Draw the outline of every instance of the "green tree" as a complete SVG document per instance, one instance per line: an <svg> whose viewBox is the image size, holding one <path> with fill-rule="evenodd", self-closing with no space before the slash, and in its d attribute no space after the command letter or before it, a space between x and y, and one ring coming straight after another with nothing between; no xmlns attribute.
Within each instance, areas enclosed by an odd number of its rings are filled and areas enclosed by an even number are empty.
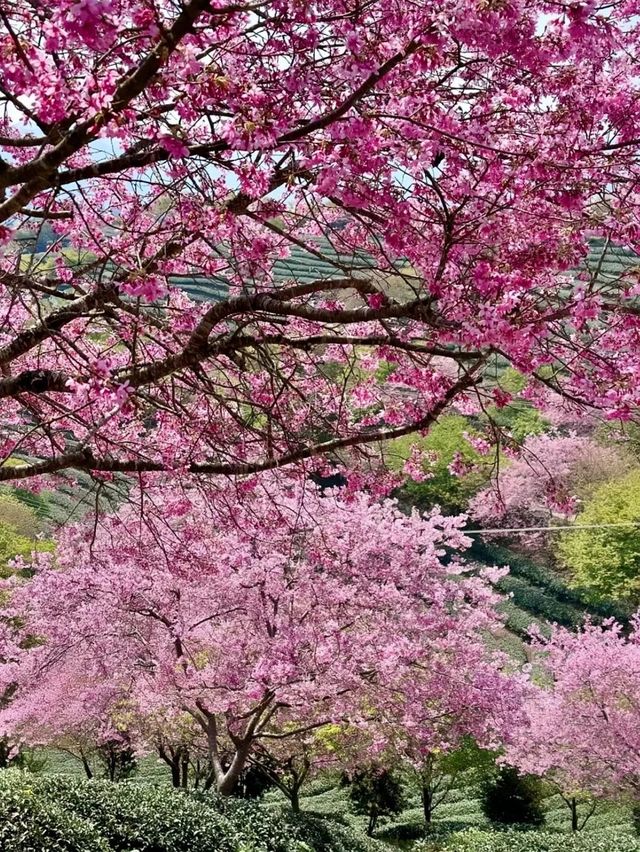
<svg viewBox="0 0 640 852"><path fill-rule="evenodd" d="M512 395L514 399L508 404L501 408L491 405L486 408L485 415L496 426L508 433L518 443L522 443L527 436L540 434L548 429L550 425L543 417L538 409L530 402L518 396L528 384L528 378L511 367L501 370L496 377L496 383L500 389Z"/></svg>
<svg viewBox="0 0 640 852"><path fill-rule="evenodd" d="M392 771L378 766L371 766L357 772L352 776L348 794L351 805L355 812L369 817L367 832L369 836L373 834L380 818L401 812L405 806L405 800L400 780Z"/></svg>
<svg viewBox="0 0 640 852"><path fill-rule="evenodd" d="M113 782L123 781L131 777L137 770L138 764L136 755L129 738L125 733L106 740L99 745L96 752L104 777Z"/></svg>
<svg viewBox="0 0 640 852"><path fill-rule="evenodd" d="M472 738L466 737L460 744L458 748L450 752L434 751L427 754L421 764L413 769L420 795L426 828L431 824L434 811L446 802L451 792L459 786L462 776L468 782L476 780L479 773L486 773L495 766L495 754L479 747Z"/></svg>
<svg viewBox="0 0 640 852"><path fill-rule="evenodd" d="M519 824L540 825L545 821L541 804L543 796L542 782L536 776L520 775L514 767L502 766L498 773L486 779L482 789L481 803L484 814L490 821L503 824Z"/></svg>
<svg viewBox="0 0 640 852"><path fill-rule="evenodd" d="M398 495L401 501L417 507L421 511L427 510L438 504L446 514L463 511L468 500L488 479L492 459L481 456L471 445L464 434L479 438L480 434L462 415L447 415L433 425L425 437L412 435L393 441L385 452L387 465L394 470L401 470L415 444L424 454L433 454L434 461L432 465L425 465L424 470L431 477L422 482L409 481L403 486ZM460 455L463 462L474 469L462 476L452 475L448 469L456 454Z"/></svg>
<svg viewBox="0 0 640 852"><path fill-rule="evenodd" d="M575 522L577 526L635 523L639 526L617 526L585 529L563 532L557 544L557 552L561 562L571 571L574 585L585 588L595 597L605 596L629 599L634 602L640 601L640 472L637 468L622 478L607 483L598 488L586 502Z"/></svg>

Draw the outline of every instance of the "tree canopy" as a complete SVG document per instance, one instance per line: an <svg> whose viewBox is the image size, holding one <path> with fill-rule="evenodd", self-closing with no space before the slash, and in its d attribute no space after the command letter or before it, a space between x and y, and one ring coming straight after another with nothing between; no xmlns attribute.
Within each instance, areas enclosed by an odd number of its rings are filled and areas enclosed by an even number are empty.
<svg viewBox="0 0 640 852"><path fill-rule="evenodd" d="M583 510L576 516L576 525L587 527L595 524L596 528L577 529L564 535L560 540L557 547L560 558L571 571L576 584L590 590L596 596L603 596L629 598L636 603L640 601L640 539L637 524L640 524L640 471L636 469L619 479L614 480L601 486L585 504Z"/></svg>
<svg viewBox="0 0 640 852"><path fill-rule="evenodd" d="M501 626L493 607L498 598L482 576L458 576L439 562L444 548L465 544L456 519L402 515L391 502L378 503L358 494L347 500L273 481L264 480L239 501L233 485L213 502L196 493L164 491L151 496L142 522L135 504L102 521L96 530L89 523L61 535L55 561L41 553L33 578L10 577L2 588L11 592L2 611L3 644L0 680L13 698L0 715L0 724L30 742L53 742L71 733L104 737L128 714L175 717L186 712L204 732L218 789L229 793L258 743L300 735L330 724L357 726L372 752L411 735L416 749L428 751L466 733L492 742L507 719L517 715L522 685L510 679L506 659L489 653L483 634Z"/></svg>
<svg viewBox="0 0 640 852"><path fill-rule="evenodd" d="M638 398L638 313L634 267L613 276L600 274L611 245L637 250L638 132L635 5L554 5L541 0L512 4L320 0L232 3L209 0L114 0L31 4L9 1L0 22L0 193L1 398L4 412L0 459L19 458L22 464L0 467L0 480L30 478L74 468L105 478L114 473L246 474L348 451L377 440L427 429L453 401L466 409L502 405L512 396L484 381L487 367L499 358L527 377L519 395L541 394L551 385L577 404L591 404L613 418L628 418ZM584 264L592 236L600 238L595 268ZM199 281L201 302L185 295L192 282Z"/></svg>

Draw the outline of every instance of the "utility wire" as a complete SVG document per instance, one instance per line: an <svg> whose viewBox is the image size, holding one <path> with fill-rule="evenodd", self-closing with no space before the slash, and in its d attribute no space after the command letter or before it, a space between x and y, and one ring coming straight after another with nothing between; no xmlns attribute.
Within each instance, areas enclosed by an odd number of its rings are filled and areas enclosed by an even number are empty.
<svg viewBox="0 0 640 852"><path fill-rule="evenodd" d="M506 533L545 531L562 532L566 531L570 532L585 529L601 529L627 527L640 527L640 522L622 522L620 523L556 526L524 527L514 528L493 528L470 530L463 530L464 535L479 535L495 533L499 534Z"/></svg>

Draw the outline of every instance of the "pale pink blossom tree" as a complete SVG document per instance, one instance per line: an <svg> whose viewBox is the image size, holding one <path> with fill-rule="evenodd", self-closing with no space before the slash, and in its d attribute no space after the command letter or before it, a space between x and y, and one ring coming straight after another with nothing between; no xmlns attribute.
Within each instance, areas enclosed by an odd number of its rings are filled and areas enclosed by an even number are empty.
<svg viewBox="0 0 640 852"><path fill-rule="evenodd" d="M544 685L529 696L524 706L526 725L514 729L514 741L506 748L505 759L525 772L546 776L559 787L572 811L573 829L579 828L575 797L581 793L636 802L640 795L640 631L637 619L627 631L614 622L597 626L587 623L577 634L556 626L549 640L538 639L536 665Z"/></svg>
<svg viewBox="0 0 640 852"><path fill-rule="evenodd" d="M471 499L469 507L472 517L484 523L500 522L507 526L517 525L546 524L552 517L569 518L577 512L581 501L601 484L624 473L628 468L628 461L617 449L599 444L592 436L545 434L527 437L515 459L505 459L492 483Z"/></svg>
<svg viewBox="0 0 640 852"><path fill-rule="evenodd" d="M508 712L517 712L522 687L509 679L505 658L487 652L484 636L500 623L493 609L497 597L485 578L468 575L464 566L442 566L443 550L467 544L455 519L401 515L392 502L373 503L363 495L332 495L266 478L250 487L241 500L234 485L219 483L215 501L196 491L146 493L143 517L136 506L62 535L55 563L43 561L32 580L6 580L10 600L3 615L18 633L6 640L1 675L15 695L2 714L3 725L29 739L94 713L94 700L111 689L137 713L189 713L205 733L218 790L228 794L257 745L303 735L329 724L354 725L368 732L372 753L381 752L395 737L410 736L426 751L445 744L460 731L489 738ZM40 644L25 649L22 637L37 636Z"/></svg>

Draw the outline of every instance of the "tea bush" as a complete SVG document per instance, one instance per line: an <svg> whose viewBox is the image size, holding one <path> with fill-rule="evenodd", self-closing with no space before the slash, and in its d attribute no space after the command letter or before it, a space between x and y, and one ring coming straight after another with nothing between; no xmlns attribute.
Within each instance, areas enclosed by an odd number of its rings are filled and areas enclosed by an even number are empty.
<svg viewBox="0 0 640 852"><path fill-rule="evenodd" d="M0 771L0 851L5 852L376 852L384 847L333 821L306 815L288 817L255 802L224 798L212 793L188 793L167 788L101 781L85 781L62 776L36 777L13 770Z"/></svg>
<svg viewBox="0 0 640 852"><path fill-rule="evenodd" d="M469 830L458 834L451 838L445 846L446 852L640 852L640 841L631 834L612 831L578 833L574 835L539 831L514 831L496 832ZM425 843L424 847L416 846L412 852L425 852L429 848Z"/></svg>

